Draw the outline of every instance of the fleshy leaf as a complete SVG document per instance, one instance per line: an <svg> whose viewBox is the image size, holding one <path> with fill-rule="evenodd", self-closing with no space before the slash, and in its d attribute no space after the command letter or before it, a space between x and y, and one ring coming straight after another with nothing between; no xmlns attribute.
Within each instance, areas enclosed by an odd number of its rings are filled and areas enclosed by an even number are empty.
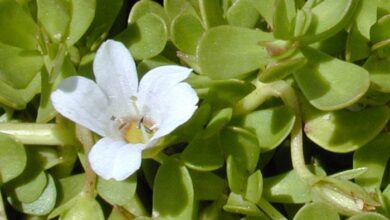
<svg viewBox="0 0 390 220"><path fill-rule="evenodd" d="M96 1L97 0L86 0L82 1L72 0L70 1L71 9L71 13L70 11L71 16L69 26L69 30L67 34L66 42L68 46L75 44L84 34L87 31L93 20L95 15Z"/></svg>
<svg viewBox="0 0 390 220"><path fill-rule="evenodd" d="M377 106L354 112L349 110L342 110L330 112L317 112L317 114L306 114L305 119L305 126L304 130L307 136L314 142L326 150L333 152L344 153L353 151L361 147L377 136L382 130L388 121L390 114L390 109L385 106Z"/></svg>
<svg viewBox="0 0 390 220"><path fill-rule="evenodd" d="M64 41L66 37L69 25L71 18L71 14L69 6L69 2L64 0L53 1L49 0L37 0L38 14L38 19L45 29L53 42L58 43Z"/></svg>
<svg viewBox="0 0 390 220"><path fill-rule="evenodd" d="M47 215L54 207L56 202L57 192L56 188L55 183L52 176L48 175L48 183L45 188L44 190L39 197L34 201L30 203L20 203L16 201L15 201L10 197L8 197L8 200L13 206L15 208L21 212L28 214L41 216L43 215Z"/></svg>
<svg viewBox="0 0 390 220"><path fill-rule="evenodd" d="M204 29L200 21L195 16L188 14L183 14L185 15L180 15L175 18L172 22L171 32L172 36L172 40L174 44L175 44L177 48L185 53L195 55L197 46L201 36L204 31Z"/></svg>
<svg viewBox="0 0 390 220"><path fill-rule="evenodd" d="M250 175L247 181L247 184L245 194L245 199L246 199L251 202L256 203L257 203L261 200L263 187L263 178L261 173L260 170L258 170L251 175Z"/></svg>
<svg viewBox="0 0 390 220"><path fill-rule="evenodd" d="M200 0L199 3L200 9L200 13L203 21L207 29L208 28L209 28L221 25L226 23L223 16L223 10L221 6L221 4L219 0Z"/></svg>
<svg viewBox="0 0 390 220"><path fill-rule="evenodd" d="M343 108L352 104L362 97L368 89L369 85L369 75L367 71L359 66L354 64L342 61L310 48L306 48L301 50L309 62L296 72L294 76L300 88L305 96L310 102L315 107L322 110L335 110Z"/></svg>
<svg viewBox="0 0 390 220"><path fill-rule="evenodd" d="M353 166L354 168L361 167L367 167L368 171L359 176L355 178L356 183L372 191L380 188L385 172L387 162L390 157L390 133L387 132L380 135L372 141L356 151L354 152Z"/></svg>
<svg viewBox="0 0 390 220"><path fill-rule="evenodd" d="M228 10L226 14L226 18L229 24L231 25L243 27L253 28L259 20L260 19L260 15L258 11L253 6L251 0L238 0L234 2L234 3Z"/></svg>
<svg viewBox="0 0 390 220"><path fill-rule="evenodd" d="M27 158L25 148L21 143L17 142L12 138L6 134L0 133L0 184L5 183L12 179L13 179L21 174L25 168L27 162Z"/></svg>
<svg viewBox="0 0 390 220"><path fill-rule="evenodd" d="M160 17L154 14L149 13L143 16L137 20L133 23L130 23L128 27L120 34L115 38L118 40L123 42L130 50L134 58L140 60L149 58L158 55L164 48L166 44L168 37L168 30L164 20Z"/></svg>
<svg viewBox="0 0 390 220"><path fill-rule="evenodd" d="M386 93L390 93L390 57L382 58L375 56L370 56L364 65L364 67L370 74L370 78L372 85L371 83L372 88L378 91Z"/></svg>
<svg viewBox="0 0 390 220"><path fill-rule="evenodd" d="M215 170L223 166L224 160L218 138L217 136L206 138L200 135L194 138L186 148L181 155L181 159L182 158L186 166L192 169L202 171L208 171Z"/></svg>
<svg viewBox="0 0 390 220"><path fill-rule="evenodd" d="M125 180L121 181L117 181L112 179L108 180L102 179L104 178L99 178L97 184L97 191L101 197L111 204L116 205L124 205L130 201L133 197L134 196L137 184L137 180L136 175L133 175L131 176Z"/></svg>
<svg viewBox="0 0 390 220"><path fill-rule="evenodd" d="M290 109L285 106L276 107L255 111L243 116L234 119L233 123L237 125L253 131L256 135L258 140L261 151L269 151L273 149L279 145L289 134L293 126L295 119L294 112Z"/></svg>
<svg viewBox="0 0 390 220"><path fill-rule="evenodd" d="M193 216L194 204L194 195L193 186L190 174L184 166L180 165L178 161L172 158L173 159L166 160L160 167L155 178L153 192L153 217L161 219L170 219L174 218L179 219L189 219Z"/></svg>
<svg viewBox="0 0 390 220"><path fill-rule="evenodd" d="M311 43L325 39L333 35L343 29L348 23L352 17L359 1L351 0L323 0L312 9L312 16L313 16L311 24L306 34L300 38L298 38L303 44Z"/></svg>
<svg viewBox="0 0 390 220"><path fill-rule="evenodd" d="M224 192L227 188L227 184L226 180L213 173L209 172L205 172L193 171L190 170L191 178L193 183L195 199L200 200L217 200Z"/></svg>
<svg viewBox="0 0 390 220"><path fill-rule="evenodd" d="M339 220L340 218L337 212L333 207L328 205L328 204L320 202L314 202L316 203L311 203L307 204L300 209L294 217L294 220L305 220L309 219L328 220Z"/></svg>
<svg viewBox="0 0 390 220"><path fill-rule="evenodd" d="M231 192L229 195L226 205L222 208L226 211L245 215L256 216L261 216L265 214L253 203L248 201L247 201L239 194L238 194Z"/></svg>
<svg viewBox="0 0 390 220"><path fill-rule="evenodd" d="M198 46L197 55L199 59L199 64L202 74L206 74L215 79L241 78L251 72L264 66L268 61L268 56L264 47L259 45L259 42L270 40L272 39L271 34L258 30L254 30L246 28L229 26L222 26L213 28L205 32L200 41Z"/></svg>
<svg viewBox="0 0 390 220"><path fill-rule="evenodd" d="M33 19L16 1L12 0L2 0L0 3L0 41L3 43L18 47L25 49L35 50L37 45L36 34L37 36L38 28Z"/></svg>

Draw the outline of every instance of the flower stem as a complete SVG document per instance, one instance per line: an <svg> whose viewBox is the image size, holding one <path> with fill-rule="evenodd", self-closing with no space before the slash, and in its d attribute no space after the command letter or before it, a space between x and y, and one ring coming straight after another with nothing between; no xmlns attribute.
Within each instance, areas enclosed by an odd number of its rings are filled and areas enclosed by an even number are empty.
<svg viewBox="0 0 390 220"><path fill-rule="evenodd" d="M87 156L95 141L94 141L92 133L87 129L79 125L76 125L76 134L77 138L81 143L83 147L86 158L88 158ZM88 159L86 159L85 164L85 172L86 178L85 180L83 192L87 194L88 195L94 196L97 178L96 174L92 170L90 165Z"/></svg>
<svg viewBox="0 0 390 220"><path fill-rule="evenodd" d="M0 132L8 134L13 136L17 140L24 144L31 145L60 145L60 146L73 144L73 139L69 133L69 131L65 128L56 124L47 124L25 123L0 123Z"/></svg>

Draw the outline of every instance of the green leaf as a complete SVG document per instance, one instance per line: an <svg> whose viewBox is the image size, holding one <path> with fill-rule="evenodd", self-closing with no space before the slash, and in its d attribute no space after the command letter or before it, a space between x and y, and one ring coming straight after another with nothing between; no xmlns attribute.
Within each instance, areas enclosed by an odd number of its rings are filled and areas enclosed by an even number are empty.
<svg viewBox="0 0 390 220"><path fill-rule="evenodd" d="M388 26L389 28L390 22L390 15L386 15L381 18L374 24L370 30L370 33L371 41L375 43L386 40L390 38L390 32Z"/></svg>
<svg viewBox="0 0 390 220"><path fill-rule="evenodd" d="M226 14L226 18L229 24L235 26L245 27L252 28L256 25L260 18L260 15L258 11L254 8L252 3L251 0L238 0L234 2L234 3L228 10Z"/></svg>
<svg viewBox="0 0 390 220"><path fill-rule="evenodd" d="M199 1L200 11L201 17L205 25L206 29L224 24L226 23L223 16L223 11L222 6L219 0L201 0Z"/></svg>
<svg viewBox="0 0 390 220"><path fill-rule="evenodd" d="M370 73L370 77L371 83L372 88L378 91L386 93L390 93L390 57L382 58L375 56L370 56L366 62L363 67Z"/></svg>
<svg viewBox="0 0 390 220"><path fill-rule="evenodd" d="M105 220L104 215L102 210L98 202L92 197L88 195L82 195L78 196L77 200L71 208L60 217L61 220L88 219L101 220Z"/></svg>
<svg viewBox="0 0 390 220"><path fill-rule="evenodd" d="M263 196L266 200L270 202L285 203L306 203L312 200L310 189L310 186L300 178L297 174L295 170L291 170L291 171L274 176L265 178L263 180ZM319 168L315 167L314 171L317 175L321 176L325 175L324 171Z"/></svg>
<svg viewBox="0 0 390 220"><path fill-rule="evenodd" d="M263 212L259 210L257 206L251 202L245 200L241 195L231 192L228 199L227 203L223 207L224 210L230 212L235 213L252 216L261 216L265 214Z"/></svg>
<svg viewBox="0 0 390 220"><path fill-rule="evenodd" d="M224 158L221 151L219 140L218 136L214 136L207 138L200 134L196 137L195 137L186 148L181 155L182 160L186 166L192 169L202 171L208 171L215 170L223 166L224 162Z"/></svg>
<svg viewBox="0 0 390 220"><path fill-rule="evenodd" d="M94 19L87 32L85 35L86 43L87 47L92 49L96 49L100 44L107 36L109 31L121 8L123 1L121 0L112 0L108 1L104 0L95 0L96 2L95 14Z"/></svg>
<svg viewBox="0 0 390 220"><path fill-rule="evenodd" d="M203 34L199 43L197 53L200 69L202 74L206 74L210 76L210 78L217 79L240 78L245 76L252 71L254 71L264 66L268 61L268 56L263 46L259 46L259 42L270 40L272 39L271 34L263 32L259 30L254 30L246 28L229 26L222 26L210 29Z"/></svg>
<svg viewBox="0 0 390 220"><path fill-rule="evenodd" d="M256 136L251 132L245 129L237 127L226 127L220 135L220 141L223 148L227 153L229 155L233 156L234 160L241 166L249 173L254 172L258 162L259 158L260 150Z"/></svg>
<svg viewBox="0 0 390 220"><path fill-rule="evenodd" d="M87 31L93 20L95 15L96 1L97 0L85 0L81 1L75 0L71 0L70 2L71 10L70 14L71 14L69 29L66 40L67 45L70 46L76 43L84 34Z"/></svg>
<svg viewBox="0 0 390 220"><path fill-rule="evenodd" d="M0 43L0 61L1 59L0 68L0 80L6 83L10 86L16 89L22 89L26 88L29 84L39 72L43 64L43 61L38 51L27 51L19 48L6 45Z"/></svg>
<svg viewBox="0 0 390 220"><path fill-rule="evenodd" d="M137 20L133 23L130 23L127 29L116 37L116 39L123 42L130 50L135 59L140 60L149 58L157 55L162 52L166 44L168 37L168 31L163 19L158 16L150 13L143 16Z"/></svg>
<svg viewBox="0 0 390 220"><path fill-rule="evenodd" d="M262 193L263 189L263 178L260 170L258 170L251 175L250 175L247 181L247 184L245 194L245 199L256 204L261 200Z"/></svg>
<svg viewBox="0 0 390 220"><path fill-rule="evenodd" d="M164 8L168 16L172 21L178 16L186 14L190 14L196 17L198 17L198 15L194 8L190 2L189 0L164 0Z"/></svg>
<svg viewBox="0 0 390 220"><path fill-rule="evenodd" d="M298 39L304 44L312 43L318 41L325 39L333 35L343 29L349 22L352 17L357 6L359 1L351 0L323 0L312 9L312 16L313 16L311 24L306 34Z"/></svg>
<svg viewBox="0 0 390 220"><path fill-rule="evenodd" d="M40 74L36 74L36 75L26 88L22 89L16 89L1 81L0 82L0 103L13 108L16 109L24 109L26 104L38 93L40 92L40 86L41 78Z"/></svg>
<svg viewBox="0 0 390 220"><path fill-rule="evenodd" d="M75 175L60 179L59 183L58 194L58 200L56 208L52 211L48 217L48 219L51 219L66 212L69 208L71 208L78 198L78 195L81 193L84 186L85 179L85 175L83 174L77 174L79 175Z"/></svg>
<svg viewBox="0 0 390 220"><path fill-rule="evenodd" d="M341 218L340 217L335 209L331 206L325 203L319 202L314 202L316 203L311 203L307 204L300 209L294 217L294 220L305 220L309 219L328 220L338 220Z"/></svg>
<svg viewBox="0 0 390 220"><path fill-rule="evenodd" d="M368 171L359 176L355 178L356 183L364 187L368 190L372 191L380 188L387 164L390 157L390 133L386 132L386 133L381 134L372 141L361 148L355 151L353 159L353 168L363 167L367 167Z"/></svg>
<svg viewBox="0 0 390 220"><path fill-rule="evenodd" d="M188 14L183 14L185 15L180 15L175 18L172 22L171 32L172 34L172 40L177 48L185 53L195 55L198 43L204 31L204 29L200 21L195 16Z"/></svg>
<svg viewBox="0 0 390 220"><path fill-rule="evenodd" d="M370 29L372 25L376 22L377 18L377 12L378 0L360 0L356 10L354 22L351 27L347 42L346 53L346 59L351 62L358 60L363 59L369 56L370 52L369 42L370 38Z"/></svg>
<svg viewBox="0 0 390 220"><path fill-rule="evenodd" d="M241 126L252 131L256 134L259 145L262 152L270 151L279 145L289 134L294 124L295 120L295 116L292 110L285 106L275 107L251 112L251 113L235 118L233 122L234 125Z"/></svg>
<svg viewBox="0 0 390 220"><path fill-rule="evenodd" d="M38 199L47 186L48 179L45 173L39 165L35 161L33 162L29 158L26 168L22 174L15 179L7 183L5 186L8 197L12 197L13 200L23 203L30 203Z"/></svg>
<svg viewBox="0 0 390 220"><path fill-rule="evenodd" d="M163 19L167 27L170 23L170 21L168 16L164 9L161 5L154 1L148 0L142 0L137 2L132 6L129 16L128 21L128 23L134 23L139 19L145 15L151 13L156 15ZM164 8L166 6L165 2L164 4Z"/></svg>
<svg viewBox="0 0 390 220"><path fill-rule="evenodd" d="M275 0L274 6L273 21L273 34L275 38L287 40L291 38L292 34L292 21L296 14L295 1L287 0Z"/></svg>
<svg viewBox="0 0 390 220"><path fill-rule="evenodd" d="M226 180L213 173L209 172L204 172L194 171L190 170L190 173L194 188L194 193L196 201L197 200L216 200L221 197L226 190L227 188L227 184Z"/></svg>
<svg viewBox="0 0 390 220"><path fill-rule="evenodd" d="M372 107L355 112L347 110L342 110L330 112L318 112L315 114L307 114L304 116L305 125L304 130L307 136L314 142L323 148L331 152L344 153L353 151L363 146L377 136L385 126L390 116L390 109L385 106L379 106L375 107Z"/></svg>
<svg viewBox="0 0 390 220"><path fill-rule="evenodd" d="M368 89L369 85L369 75L367 71L359 66L342 61L310 48L306 48L301 51L308 60L308 63L296 72L294 76L300 88L305 96L310 102L315 107L322 110L335 110L343 108L354 103L363 96Z"/></svg>
<svg viewBox="0 0 390 220"><path fill-rule="evenodd" d="M205 132L205 136L209 137L217 133L225 127L229 122L231 120L233 111L232 108L225 108L216 112L214 116L212 117L207 125Z"/></svg>
<svg viewBox="0 0 390 220"><path fill-rule="evenodd" d="M190 174L186 168L173 158L170 158L161 165L156 175L153 190L153 217L161 219L192 219L194 208L194 195L193 186Z"/></svg>
<svg viewBox="0 0 390 220"><path fill-rule="evenodd" d="M364 213L353 216L347 219L350 220L384 220L388 219L388 218L378 213L374 213L370 212L372 213Z"/></svg>
<svg viewBox="0 0 390 220"><path fill-rule="evenodd" d="M38 31L38 28L31 16L25 11L13 0L0 0L0 41L3 43L22 48L24 49L35 50L37 46L37 40L36 36Z"/></svg>
<svg viewBox="0 0 390 220"><path fill-rule="evenodd" d="M21 212L28 214L42 216L42 215L46 215L54 208L56 201L57 193L55 183L52 176L48 174L48 182L44 190L39 197L39 198L34 201L30 203L20 203L17 201L13 201L12 197L8 197L8 200L13 206L15 208Z"/></svg>
<svg viewBox="0 0 390 220"><path fill-rule="evenodd" d="M132 175L132 176L122 181L116 181L112 179L108 180L103 179L99 177L97 184L97 191L100 196L105 200L111 204L114 205L120 205L120 206L124 205L129 202L133 197L135 194L135 192L137 184L137 177L136 175Z"/></svg>
<svg viewBox="0 0 390 220"><path fill-rule="evenodd" d="M71 15L69 2L65 0L59 0L55 1L49 0L37 0L38 14L38 20L43 26L47 32L53 42L58 43L63 41L66 39L68 27L71 20Z"/></svg>
<svg viewBox="0 0 390 220"><path fill-rule="evenodd" d="M251 0L253 6L260 14L266 21L268 24L268 25L272 26L273 24L274 10L271 10L274 8L274 4L275 0L260 0L262 1L256 0Z"/></svg>
<svg viewBox="0 0 390 220"><path fill-rule="evenodd" d="M12 138L6 134L0 133L0 185L1 185L18 176L22 173L26 166L27 160L26 152L24 147L21 143L17 142Z"/></svg>

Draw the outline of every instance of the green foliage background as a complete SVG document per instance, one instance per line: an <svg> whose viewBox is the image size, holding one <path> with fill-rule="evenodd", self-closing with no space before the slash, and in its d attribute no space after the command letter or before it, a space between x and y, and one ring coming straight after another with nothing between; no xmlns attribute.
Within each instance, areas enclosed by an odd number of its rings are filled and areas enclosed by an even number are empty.
<svg viewBox="0 0 390 220"><path fill-rule="evenodd" d="M390 215L390 195L388 161L390 154L390 134L388 130L390 89L390 0L166 0L158 2L145 0L135 2L116 0L0 0L0 219L171 219L346 219L387 219ZM142 167L136 174L121 182L97 178L90 169L85 158L88 149L99 137L58 115L50 103L50 94L64 78L75 75L93 78L92 64L96 50L103 41L109 38L123 42L135 58L140 76L154 67L170 64L188 66L195 71L188 80L201 99L198 109L192 119L167 136L154 148L144 153ZM309 170L304 165L306 160Z"/></svg>

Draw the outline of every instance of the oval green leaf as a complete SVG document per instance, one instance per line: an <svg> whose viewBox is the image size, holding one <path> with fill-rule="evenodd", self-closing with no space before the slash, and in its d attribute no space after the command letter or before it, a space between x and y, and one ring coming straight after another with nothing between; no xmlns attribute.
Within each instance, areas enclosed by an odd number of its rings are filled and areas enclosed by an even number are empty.
<svg viewBox="0 0 390 220"><path fill-rule="evenodd" d="M132 199L135 194L135 192L137 184L137 180L136 175L131 176L125 180L121 181L116 181L112 179L108 180L103 179L99 177L97 184L97 191L100 196L105 200L111 204L114 205L124 205L127 203Z"/></svg>
<svg viewBox="0 0 390 220"><path fill-rule="evenodd" d="M310 219L323 220L338 220L341 218L340 217L335 209L331 206L325 203L319 202L314 202L316 203L311 203L307 204L300 209L299 210L294 217L293 220L306 220Z"/></svg>
<svg viewBox="0 0 390 220"><path fill-rule="evenodd" d="M172 22L171 30L172 36L172 40L176 47L183 52L188 54L195 55L197 46L201 36L205 30L204 29L200 21L194 16L189 14L185 14L176 17Z"/></svg>
<svg viewBox="0 0 390 220"><path fill-rule="evenodd" d="M260 216L264 215L262 211L253 203L245 200L240 194L232 193L229 194L229 195L227 203L223 207L224 210L228 212L236 213L245 215L256 216Z"/></svg>
<svg viewBox="0 0 390 220"><path fill-rule="evenodd" d="M0 184L5 183L12 179L13 179L21 174L25 168L27 163L27 159L26 152L24 147L21 143L17 142L12 138L6 134L0 133Z"/></svg>
<svg viewBox="0 0 390 220"><path fill-rule="evenodd" d="M153 190L153 217L160 219L191 219L193 215L194 205L194 192L191 177L187 169L179 163L176 159L170 158L163 163L156 174Z"/></svg>
<svg viewBox="0 0 390 220"><path fill-rule="evenodd" d="M304 121L306 122L304 130L308 138L323 148L331 152L344 153L353 151L363 146L377 136L385 126L390 116L390 109L385 106L379 106L375 107L371 107L358 112L354 112L347 110L342 110L331 112L322 112L318 114L310 116Z"/></svg>
<svg viewBox="0 0 390 220"><path fill-rule="evenodd" d="M64 215L59 218L62 220L71 220L78 219L105 220L104 215L100 205L99 204L94 198L88 195L81 195L79 196L78 196L77 200L74 204Z"/></svg>
<svg viewBox="0 0 390 220"><path fill-rule="evenodd" d="M12 0L0 0L0 41L6 44L26 49L35 50L37 45L37 40L36 36L38 31L38 27L35 23L33 19L16 1Z"/></svg>
<svg viewBox="0 0 390 220"><path fill-rule="evenodd" d="M292 110L285 106L277 107L255 111L243 116L234 119L233 123L236 125L241 126L252 131L256 134L259 144L259 146L262 152L269 151L273 149L279 145L289 134L294 124L295 120L295 116Z"/></svg>
<svg viewBox="0 0 390 220"><path fill-rule="evenodd" d="M258 30L254 30L246 28L229 26L220 26L209 30L202 36L198 46L197 54L201 73L209 75L212 79L223 79L243 77L252 71L264 66L268 61L268 56L264 47L259 45L259 42L270 40L272 39L272 35Z"/></svg>
<svg viewBox="0 0 390 220"><path fill-rule="evenodd" d="M39 198L34 201L30 203L20 203L17 201L15 201L10 197L7 198L8 200L13 206L15 208L21 212L28 214L41 216L43 215L47 215L54 207L56 202L57 194L55 183L52 176L48 174L48 182L44 190L39 197Z"/></svg>
<svg viewBox="0 0 390 220"><path fill-rule="evenodd" d="M216 200L220 198L227 189L227 184L226 180L211 172L205 172L193 171L189 170L193 184L194 188L194 193L196 201L197 200Z"/></svg>
<svg viewBox="0 0 390 220"><path fill-rule="evenodd" d="M263 178L260 170L258 170L251 175L250 175L247 181L246 189L245 194L245 199L256 204L261 200L262 193L263 187Z"/></svg>
<svg viewBox="0 0 390 220"><path fill-rule="evenodd" d="M192 140L186 148L181 155L181 157L184 162L186 166L192 169L202 171L210 171L215 170L223 166L224 162L224 158L221 150L219 141L217 136L206 138L200 134Z"/></svg>
<svg viewBox="0 0 390 220"><path fill-rule="evenodd" d="M116 39L123 42L130 50L135 59L140 60L150 58L157 55L162 52L167 42L168 38L168 33L166 24L162 18L154 14L149 13L143 16L137 20L133 23L130 23L127 29L116 37Z"/></svg>
<svg viewBox="0 0 390 220"><path fill-rule="evenodd" d="M367 71L359 66L339 60L311 48L304 48L302 51L304 55L308 60L308 63L298 70L294 75L295 78L300 88L305 96L310 102L315 107L322 110L335 110L343 108L353 104L365 94L369 87L369 75Z"/></svg>
<svg viewBox="0 0 390 220"><path fill-rule="evenodd" d="M360 1L350 0L324 0L315 6L311 11L312 15L311 24L308 30L305 35L298 39L305 44L312 43L318 41L323 40L333 35L343 29L349 22L352 17L357 6Z"/></svg>
<svg viewBox="0 0 390 220"><path fill-rule="evenodd" d="M228 10L226 14L226 18L227 20L230 25L244 27L253 28L259 20L260 19L260 15L258 11L253 6L251 0L238 0L234 2L234 3Z"/></svg>
<svg viewBox="0 0 390 220"><path fill-rule="evenodd" d="M381 187L382 180L385 174L387 163L390 157L390 133L387 132L380 135L372 141L361 148L360 148L354 153L353 164L353 168L363 167L367 167L368 171L359 176L355 178L356 183L362 186L371 191L378 189Z"/></svg>
<svg viewBox="0 0 390 220"><path fill-rule="evenodd" d="M85 0L81 1L75 0L71 0L70 3L71 7L71 11L70 13L71 15L68 34L66 41L67 45L70 46L76 43L84 34L87 31L93 20L95 15L96 1L97 0Z"/></svg>
<svg viewBox="0 0 390 220"><path fill-rule="evenodd" d="M372 88L378 91L386 93L390 93L390 57L382 58L375 56L370 56L364 65L364 67L370 74L370 79L372 84Z"/></svg>
<svg viewBox="0 0 390 220"><path fill-rule="evenodd" d="M45 29L53 42L58 43L64 41L67 35L67 32L71 18L70 5L68 1L64 0L59 0L55 1L49 0L37 0L38 21ZM80 21L75 21L78 22Z"/></svg>

